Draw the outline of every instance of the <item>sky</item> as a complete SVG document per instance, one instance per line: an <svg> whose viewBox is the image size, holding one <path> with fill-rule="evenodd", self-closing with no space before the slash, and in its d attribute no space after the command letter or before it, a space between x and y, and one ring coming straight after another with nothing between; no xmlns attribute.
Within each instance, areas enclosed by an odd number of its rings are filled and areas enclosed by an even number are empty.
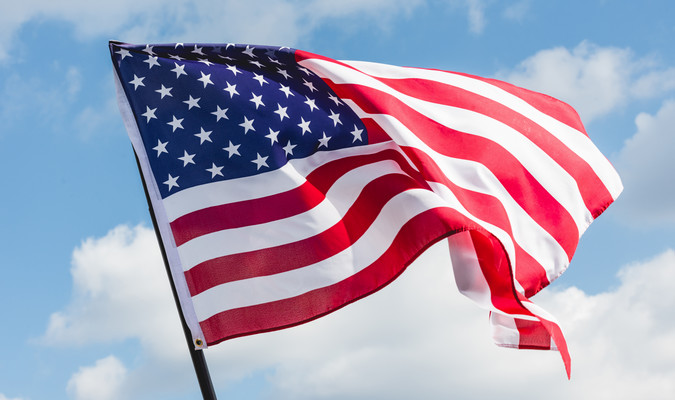
<svg viewBox="0 0 675 400"><path fill-rule="evenodd" d="M613 0L519 1L470 0L214 1L161 0L108 2L27 0L2 4L0 16L0 156L0 251L3 257L0 284L0 400L77 399L194 399L200 395L160 255L130 143L117 108L107 40L132 43L211 42L290 46L334 58L451 70L502 79L565 100L578 111L592 139L618 170L625 187L623 194L586 232L566 273L534 299L558 319L567 339L572 359L572 378L568 381L557 352L519 351L493 346L486 312L459 294L453 280L447 247L435 244L388 287L327 317L286 330L230 340L205 350L216 393L222 399L446 399L519 398L675 399L675 289L675 179L675 3L669 0L646 0L638 3Z"/></svg>

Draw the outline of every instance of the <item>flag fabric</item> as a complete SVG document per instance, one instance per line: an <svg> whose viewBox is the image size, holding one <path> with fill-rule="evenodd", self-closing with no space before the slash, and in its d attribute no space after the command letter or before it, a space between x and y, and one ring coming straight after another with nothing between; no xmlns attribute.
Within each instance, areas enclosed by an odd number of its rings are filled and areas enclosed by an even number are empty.
<svg viewBox="0 0 675 400"><path fill-rule="evenodd" d="M289 327L323 316L374 292L393 281L424 249L447 237L458 290L489 311L495 342L506 347L560 350L569 375L570 361L564 337L555 318L528 300L567 269L582 233L617 197L623 188L616 171L590 140L574 109L556 99L496 80L447 71L337 60L290 48L227 44L133 45L111 41L110 48L116 78L119 105L144 177L185 317L197 347L205 347L230 338Z"/></svg>

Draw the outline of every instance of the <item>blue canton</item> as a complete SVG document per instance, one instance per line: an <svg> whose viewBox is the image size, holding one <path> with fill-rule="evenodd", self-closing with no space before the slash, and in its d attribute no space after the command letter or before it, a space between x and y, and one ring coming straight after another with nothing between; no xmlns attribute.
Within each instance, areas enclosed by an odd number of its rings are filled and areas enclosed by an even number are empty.
<svg viewBox="0 0 675 400"><path fill-rule="evenodd" d="M304 158L317 152L367 144L367 135L363 123L317 75L295 63L294 49L243 45L178 44L137 46L112 43L111 50L120 80L136 119L153 172L163 198L186 188L221 180L244 177L280 168L291 159Z"/></svg>

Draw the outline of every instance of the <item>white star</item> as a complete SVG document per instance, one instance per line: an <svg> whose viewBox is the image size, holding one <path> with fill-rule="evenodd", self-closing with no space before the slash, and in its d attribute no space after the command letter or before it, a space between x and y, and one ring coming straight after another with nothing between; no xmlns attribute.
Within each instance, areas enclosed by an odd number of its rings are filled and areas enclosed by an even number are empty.
<svg viewBox="0 0 675 400"><path fill-rule="evenodd" d="M289 140L286 146L282 147L285 152L286 156L291 155L293 155L293 148L297 146L296 145L292 145Z"/></svg>
<svg viewBox="0 0 675 400"><path fill-rule="evenodd" d="M189 164L195 164L195 162L193 160L195 154L189 154L185 149L184 151L184 156L177 158L182 161L183 161L184 165L183 164L184 167L188 165Z"/></svg>
<svg viewBox="0 0 675 400"><path fill-rule="evenodd" d="M205 170L211 172L212 176L212 180L213 179L218 175L222 176L224 175L220 172L223 168L223 166L216 166L215 163L212 163L212 167Z"/></svg>
<svg viewBox="0 0 675 400"><path fill-rule="evenodd" d="M147 59L142 62L148 63L150 70L154 65L160 66L160 65L157 60L158 58L157 56L153 56L149 55Z"/></svg>
<svg viewBox="0 0 675 400"><path fill-rule="evenodd" d="M311 121L305 121L303 117L301 117L301 123L297 125L302 128L302 134L303 136L305 132L310 132L311 134L311 130L309 129L309 125Z"/></svg>
<svg viewBox="0 0 675 400"><path fill-rule="evenodd" d="M250 120L248 120L245 116L244 118L244 122L238 125L241 126L245 129L244 135L245 134L250 130L256 131L255 130L255 128L253 126L254 119Z"/></svg>
<svg viewBox="0 0 675 400"><path fill-rule="evenodd" d="M278 65L283 65L280 61L275 58L274 58L271 56L267 57L269 58L270 62L274 63Z"/></svg>
<svg viewBox="0 0 675 400"><path fill-rule="evenodd" d="M342 104L341 100L336 96L332 95L334 94L329 94L328 96L330 100L335 101L333 102L338 106Z"/></svg>
<svg viewBox="0 0 675 400"><path fill-rule="evenodd" d="M157 157L158 157L163 153L167 153L168 155L168 151L166 149L168 142L160 142L162 141L158 139L158 145L152 149L157 151Z"/></svg>
<svg viewBox="0 0 675 400"><path fill-rule="evenodd" d="M257 165L257 170L259 170L262 166L269 167L267 164L266 159L267 161L268 156L262 157L258 154L260 153L255 153L257 154L257 158L254 160L251 161Z"/></svg>
<svg viewBox="0 0 675 400"><path fill-rule="evenodd" d="M291 91L289 87L285 86L282 84L281 83L281 87L279 90L283 92L286 96L287 99L290 96L294 96L294 95Z"/></svg>
<svg viewBox="0 0 675 400"><path fill-rule="evenodd" d="M206 66L210 66L214 64L207 59L200 59L202 58L198 59L198 62L204 63Z"/></svg>
<svg viewBox="0 0 675 400"><path fill-rule="evenodd" d="M319 148L323 146L327 148L328 148L328 141L332 138L326 136L325 132L323 132L323 137L319 139L320 145L319 143Z"/></svg>
<svg viewBox="0 0 675 400"><path fill-rule="evenodd" d="M277 113L280 117L280 121L284 121L283 120L284 117L289 118L288 114L287 113L287 108L289 107L281 107L279 103L278 105L278 109L273 113Z"/></svg>
<svg viewBox="0 0 675 400"><path fill-rule="evenodd" d="M258 96L253 93L251 94L253 95L252 99L249 100L254 103L255 103L256 109L257 111L258 107L259 106L265 106L263 102L262 101L262 95L258 95Z"/></svg>
<svg viewBox="0 0 675 400"><path fill-rule="evenodd" d="M185 65L180 65L180 66L176 63L174 61L175 67L175 68L170 71L176 73L176 79L177 79L182 75L186 75L188 74L184 71Z"/></svg>
<svg viewBox="0 0 675 400"><path fill-rule="evenodd" d="M239 94L236 89L236 84L234 85L232 85L228 82L226 82L227 86L224 90L230 93L231 99L235 94L239 95Z"/></svg>
<svg viewBox="0 0 675 400"><path fill-rule="evenodd" d="M134 74L134 79L128 83L135 85L134 86L134 90L135 90L139 87L137 86L145 86L143 82L143 79L144 81L145 77L139 77Z"/></svg>
<svg viewBox="0 0 675 400"><path fill-rule="evenodd" d="M328 117L333 120L334 124L334 126L337 126L337 124L342 124L339 118L339 114L340 113L336 114L331 110L330 109L331 115Z"/></svg>
<svg viewBox="0 0 675 400"><path fill-rule="evenodd" d="M258 67L258 68L262 68L263 66L263 64L256 60L250 60L249 63L250 63Z"/></svg>
<svg viewBox="0 0 675 400"><path fill-rule="evenodd" d="M125 49L121 49L118 51L114 53L122 55L121 56L121 60L125 60L123 59L128 56L132 58L133 58L132 54L127 50Z"/></svg>
<svg viewBox="0 0 675 400"><path fill-rule="evenodd" d="M253 79L259 81L261 88L264 83L266 84L268 83L264 78L262 75L257 75L259 74L254 73L254 75Z"/></svg>
<svg viewBox="0 0 675 400"><path fill-rule="evenodd" d="M146 46L144 50L141 50L144 52L150 55L155 55L155 53L153 51L154 46L151 46L146 44Z"/></svg>
<svg viewBox="0 0 675 400"><path fill-rule="evenodd" d="M238 151L238 149L240 146L240 144L234 145L230 140L229 142L229 146L222 149L228 152L228 158L229 158L233 155L240 155Z"/></svg>
<svg viewBox="0 0 675 400"><path fill-rule="evenodd" d="M168 180L162 183L168 185L168 190L170 191L175 185L175 187L179 187L179 185L177 183L179 176L173 177L172 178L171 174L168 174Z"/></svg>
<svg viewBox="0 0 675 400"><path fill-rule="evenodd" d="M211 138L210 140L210 133L211 135L212 131L205 131L202 126L200 129L200 133L193 135L200 138L200 145L204 143L206 141L212 142Z"/></svg>
<svg viewBox="0 0 675 400"><path fill-rule="evenodd" d="M310 71L307 69L303 67L298 67L298 69L306 74L306 75L310 75Z"/></svg>
<svg viewBox="0 0 675 400"><path fill-rule="evenodd" d="M247 45L245 51L244 49L243 54L246 54L253 58L254 58L258 57L253 53L254 47L249 47L251 46Z"/></svg>
<svg viewBox="0 0 675 400"><path fill-rule="evenodd" d="M177 128L183 129L182 123L183 119L184 118L178 119L176 118L174 114L172 121L167 123L167 124L172 126L173 128L172 132L175 132Z"/></svg>
<svg viewBox="0 0 675 400"><path fill-rule="evenodd" d="M204 88L206 88L208 84L214 85L210 78L211 74L206 75L202 72L200 71L201 76L202 77L197 80L200 81L204 84Z"/></svg>
<svg viewBox="0 0 675 400"><path fill-rule="evenodd" d="M313 83L305 80L304 78L303 80L303 85L307 86L309 88L310 92L317 90L313 85Z"/></svg>
<svg viewBox="0 0 675 400"><path fill-rule="evenodd" d="M188 100L184 101L183 102L187 104L190 110L193 107L201 108L198 103L201 98L197 98L195 99L190 95Z"/></svg>
<svg viewBox="0 0 675 400"><path fill-rule="evenodd" d="M191 52L191 53L200 55L204 56L205 55L202 51L203 47L197 47L196 43L194 46L194 48Z"/></svg>
<svg viewBox="0 0 675 400"><path fill-rule="evenodd" d="M141 115L147 118L146 123L150 123L148 122L152 119L157 119L156 115L155 117L155 110L156 112L157 108L150 109L147 105L146 108L146 112Z"/></svg>
<svg viewBox="0 0 675 400"><path fill-rule="evenodd" d="M241 73L241 72L237 70L236 66L232 65L229 65L225 68L233 72L233 73L235 77L237 73Z"/></svg>
<svg viewBox="0 0 675 400"><path fill-rule="evenodd" d="M353 143L357 140L362 141L361 134L363 133L363 129L358 129L356 125L354 125L354 130L350 132L354 137L353 142Z"/></svg>
<svg viewBox="0 0 675 400"><path fill-rule="evenodd" d="M278 144L278 140L277 138L280 131L274 131L270 128L268 128L270 133L264 137L270 138L271 144L272 146L276 141Z"/></svg>
<svg viewBox="0 0 675 400"><path fill-rule="evenodd" d="M318 108L315 104L315 100L313 99L309 99L306 95L306 100L304 103L308 105L310 108L310 112L314 110L312 109L318 109Z"/></svg>
<svg viewBox="0 0 675 400"><path fill-rule="evenodd" d="M217 105L217 110L211 113L211 114L216 116L217 118L217 123L221 118L228 119L229 119L227 115L226 114L229 109L228 108L222 109Z"/></svg>
<svg viewBox="0 0 675 400"><path fill-rule="evenodd" d="M172 87L166 88L162 83L161 88L161 89L155 91L158 93L160 93L162 99L166 96L168 96L173 97L171 93L170 92L172 89Z"/></svg>
<svg viewBox="0 0 675 400"><path fill-rule="evenodd" d="M286 70L279 68L277 68L278 73L280 73L285 79L289 79L290 77Z"/></svg>
<svg viewBox="0 0 675 400"><path fill-rule="evenodd" d="M171 55L170 53L169 57L175 60L180 61L184 60L184 58L178 55Z"/></svg>

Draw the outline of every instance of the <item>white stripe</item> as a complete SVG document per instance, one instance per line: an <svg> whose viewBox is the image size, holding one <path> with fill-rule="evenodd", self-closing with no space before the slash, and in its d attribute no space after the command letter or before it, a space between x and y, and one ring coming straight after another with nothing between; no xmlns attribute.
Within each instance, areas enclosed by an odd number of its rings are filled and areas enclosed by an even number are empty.
<svg viewBox="0 0 675 400"><path fill-rule="evenodd" d="M214 206L265 197L297 188L305 182L305 177L316 168L328 162L353 155L373 154L389 148L398 148L392 141L364 146L359 146L323 152L318 152L307 158L291 160L280 169L253 176L210 183L189 188L175 193L164 199L164 205L169 221L173 222L178 217L198 210Z"/></svg>
<svg viewBox="0 0 675 400"><path fill-rule="evenodd" d="M432 208L446 206L446 201L430 191L422 189L414 189L401 193L394 197L382 208L381 212L362 237L357 240L351 247L330 258L305 267L269 276L263 276L226 283L212 288L193 297L193 303L200 321L225 310L265 303L297 296L315 289L332 285L346 279L370 265L386 251L403 225L415 216Z"/></svg>
<svg viewBox="0 0 675 400"><path fill-rule="evenodd" d="M448 238L451 261L457 287L461 293L472 300L478 305L486 309L493 309L489 286L483 274L477 259L476 251L468 231L454 234Z"/></svg>
<svg viewBox="0 0 675 400"><path fill-rule="evenodd" d="M534 107L521 98L487 82L462 75L444 71L394 66L374 63L353 61L342 61L370 75L385 78L417 78L433 80L469 91L500 103L521 114L542 127L586 161L594 172L603 182L613 198L616 199L624 187L616 171L607 159L592 142L588 136Z"/></svg>
<svg viewBox="0 0 675 400"><path fill-rule="evenodd" d="M522 249L533 257L544 267L549 281L557 277L567 266L569 262L566 252L552 236L532 219L533 218L516 203L490 170L480 163L466 160L451 158L437 153L420 140L402 124L393 117L387 114L367 114L352 102L347 102L360 118L372 118L395 140L407 140L411 146L417 148L425 153L434 160L445 174L453 183L462 188L496 197L504 207L511 224L513 239L520 245ZM512 267L516 268L517 264L514 252L510 254ZM487 230L497 236L495 231Z"/></svg>
<svg viewBox="0 0 675 400"><path fill-rule="evenodd" d="M471 215L446 187L431 182L431 186L438 186L435 192L422 189L413 189L402 193L394 197L384 206L376 219L364 234L349 248L327 259L305 267L269 276L262 276L226 283L212 288L196 295L193 299L200 321L223 311L275 301L298 296L313 290L335 284L364 269L378 258L391 244L403 225L413 217L428 209L440 207L447 207L455 210L484 227L502 241L508 254L513 254L514 250L510 237L507 233L494 226ZM488 300L483 306L488 309L498 311ZM439 198L437 192L444 193Z"/></svg>
<svg viewBox="0 0 675 400"><path fill-rule="evenodd" d="M515 318L494 312L490 316L490 324L492 327L492 334L494 342L499 346L512 347L518 347L520 343L520 335L515 322Z"/></svg>
<svg viewBox="0 0 675 400"><path fill-rule="evenodd" d="M202 262L215 258L227 255L268 248L298 241L312 237L326 230L340 221L357 198L364 186L373 180L386 174L397 173L404 174L400 168L399 164L391 160L385 160L359 167L350 171L338 179L326 194L326 198L317 206L303 213L266 223L219 231L200 236L185 243L178 247L184 270L188 270Z"/></svg>
<svg viewBox="0 0 675 400"><path fill-rule="evenodd" d="M248 279L230 282L209 289L193 297L193 301L199 320L202 321L218 313L232 309L266 303L298 296L313 290L329 286L346 279L370 265L388 249L403 225L412 218L420 213L433 208L446 207L453 209L466 216L496 236L503 243L507 253L513 254L514 250L510 237L507 233L494 226L471 215L445 186L434 188L443 194L440 198L436 192L420 189L413 189L402 193L394 197L384 206L376 219L364 234L349 248L330 258L302 268L268 276L260 276ZM483 306L494 311L499 311L488 301ZM431 186L442 186L432 182Z"/></svg>
<svg viewBox="0 0 675 400"><path fill-rule="evenodd" d="M303 61L306 66L319 71L319 75L330 79L337 84L359 84L387 93L397 98L413 109L445 126L473 135L483 137L498 144L512 154L545 189L569 212L576 224L580 237L593 219L585 204L580 192L568 188L576 188L577 184L573 177L540 148L519 132L503 123L483 114L460 108L448 106L426 101L401 93L373 78L347 67L322 60Z"/></svg>

